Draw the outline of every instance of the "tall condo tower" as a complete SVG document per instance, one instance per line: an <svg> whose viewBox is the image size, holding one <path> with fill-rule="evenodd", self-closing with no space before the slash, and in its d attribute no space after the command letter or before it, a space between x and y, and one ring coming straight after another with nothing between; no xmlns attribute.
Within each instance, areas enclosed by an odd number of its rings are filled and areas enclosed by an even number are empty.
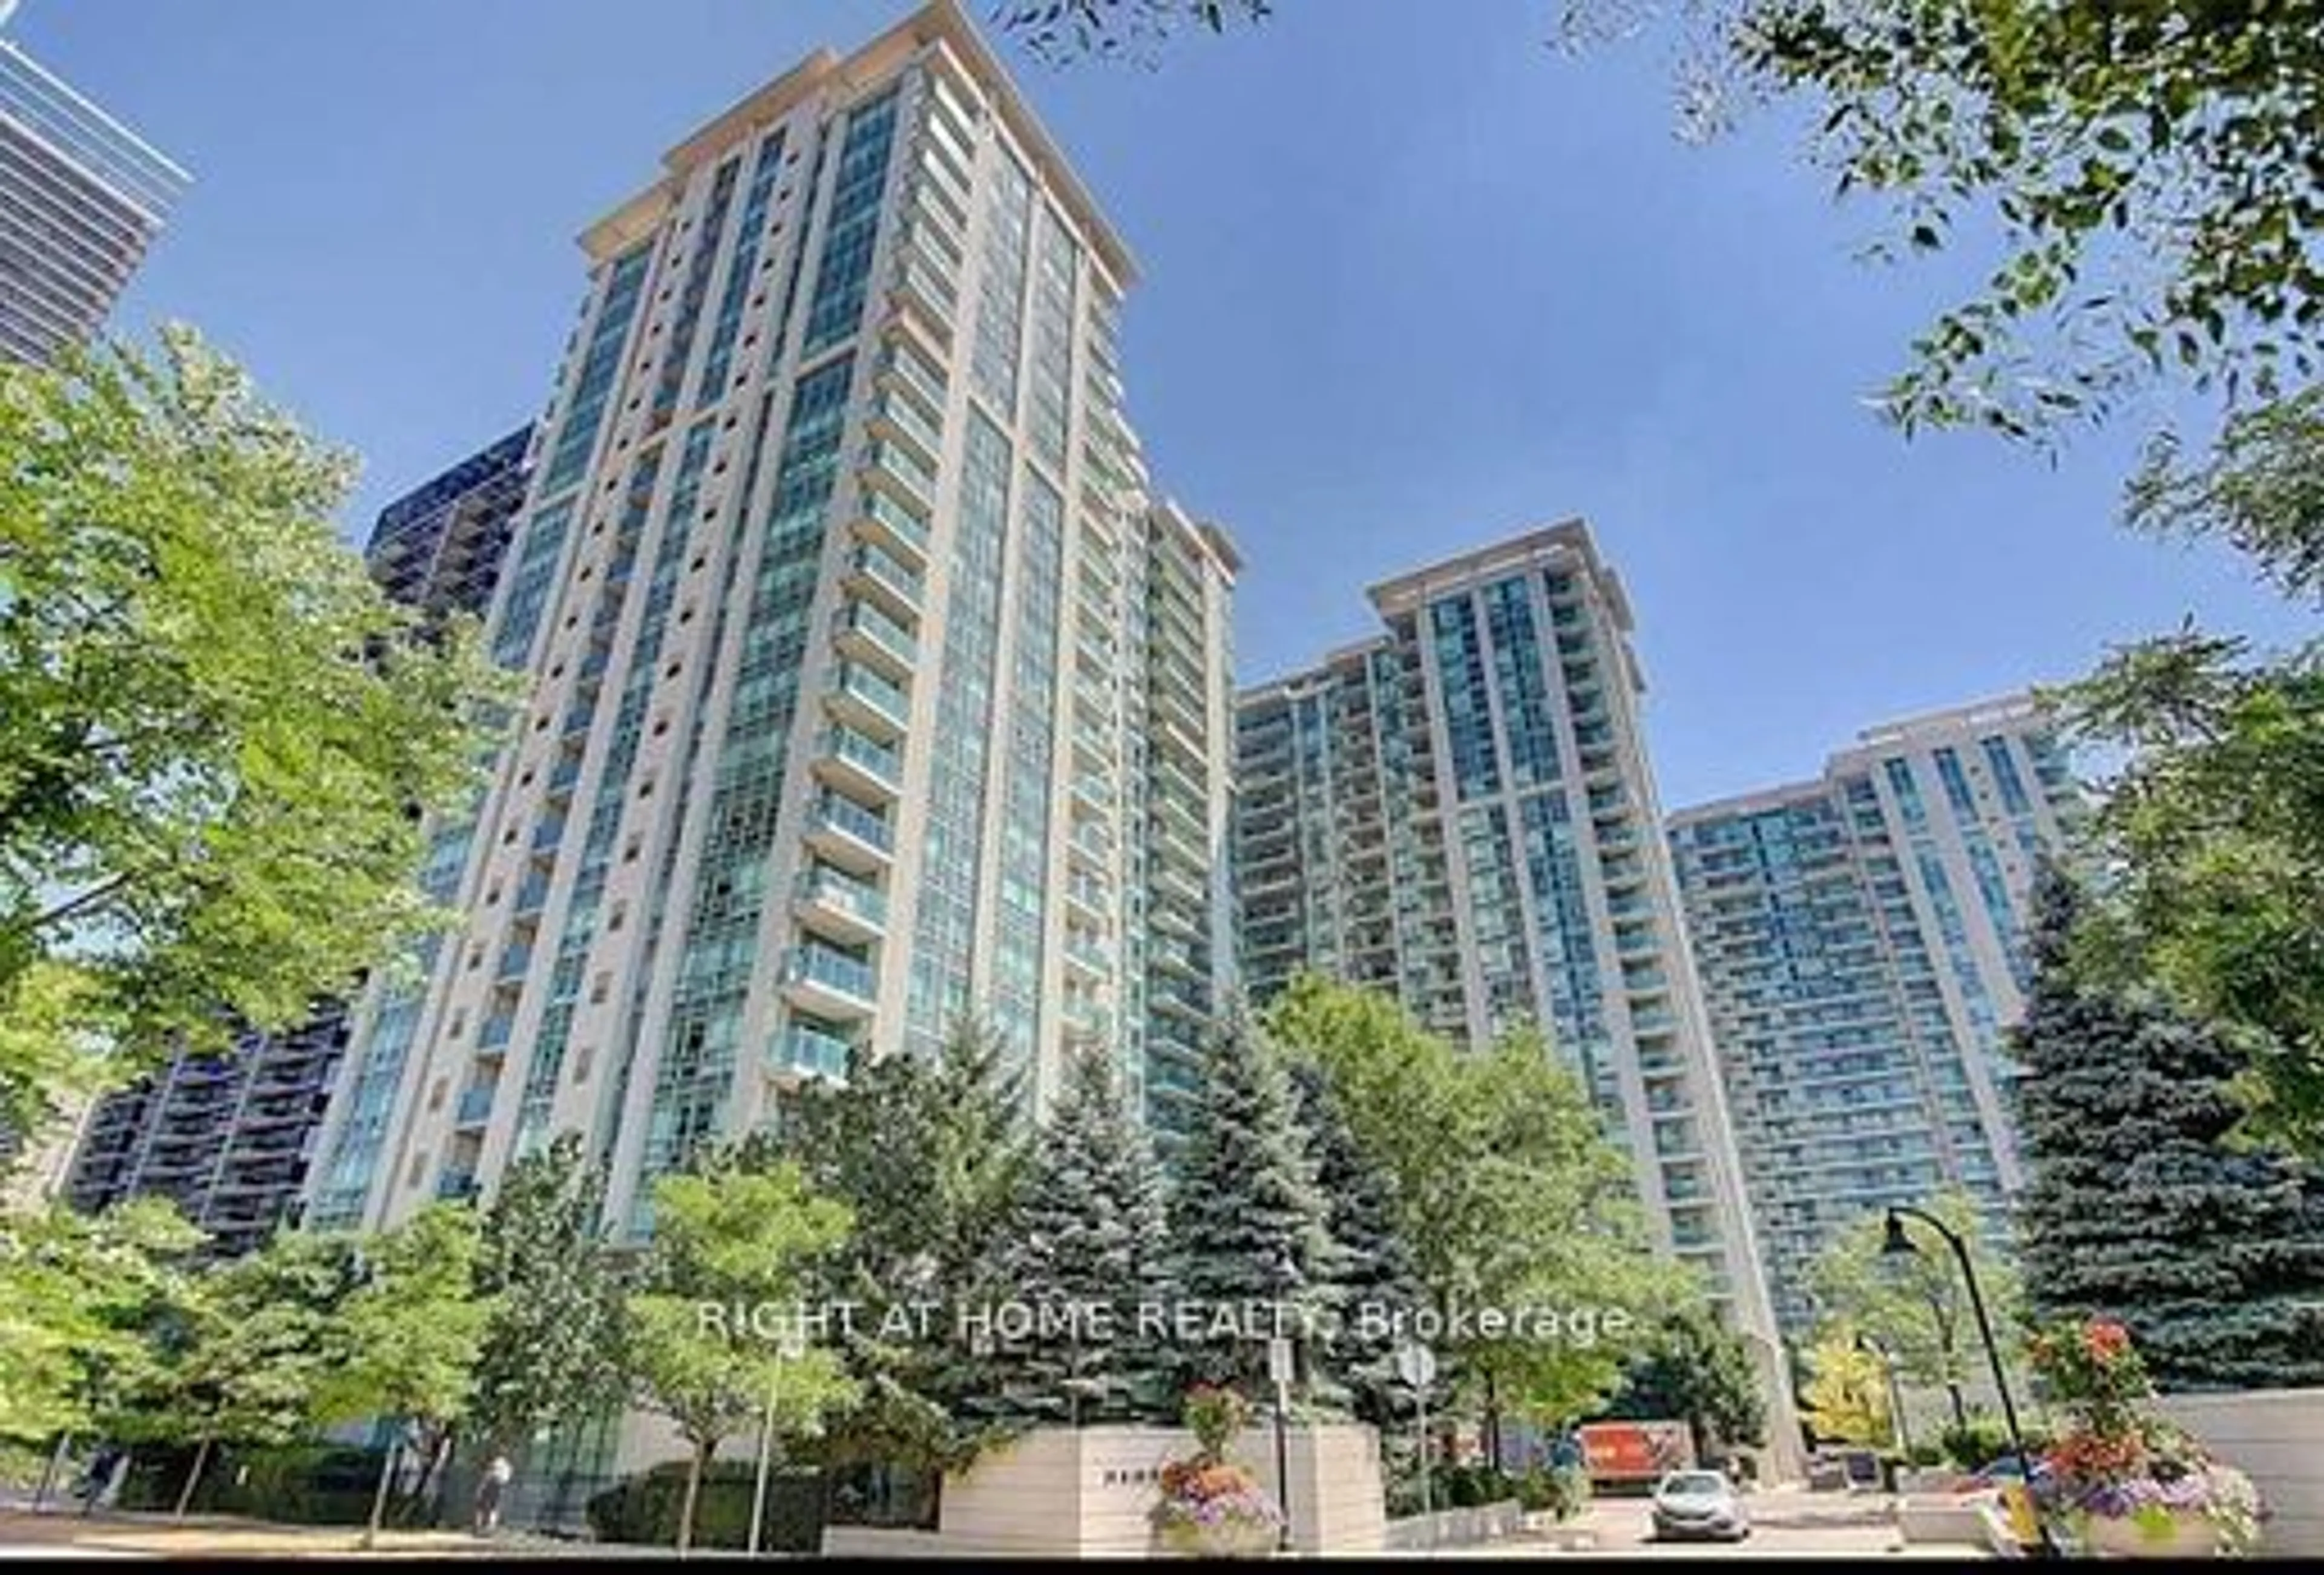
<svg viewBox="0 0 2324 1575"><path fill-rule="evenodd" d="M489 632L498 659L531 676L532 695L472 811L435 827L430 886L466 922L422 956L422 982L366 996L324 1139L312 1218L325 1224L396 1219L427 1200L488 1189L509 1161L561 1129L580 1132L609 1166L608 1217L625 1232L650 1230L650 1185L700 1142L761 1125L787 1079L843 1076L851 1053L927 1053L972 1011L1003 1036L1037 1101L1050 1097L1069 1045L1117 1054L1163 1126L1186 1032L1160 1021L1166 994L1199 1024L1215 989L1217 875L1200 842L1225 825L1226 603L1236 559L1224 537L1155 499L1121 408L1116 318L1133 261L955 5L939 0L846 59L821 51L674 147L658 180L585 232L593 280L537 449L538 466Z"/></svg>
<svg viewBox="0 0 2324 1575"><path fill-rule="evenodd" d="M1521 1021L1542 1025L1606 1112L1611 1136L1630 1156L1662 1248L1702 1269L1721 1312L1772 1360L1772 1320L1681 916L1637 715L1643 680L1630 641L1632 613L1620 583L1582 522L1570 521L1411 572L1370 589L1388 631L1309 670L1248 691L1240 699L1236 853L1242 965L1250 993L1263 1000L1302 968L1394 991L1422 1020L1473 1045Z"/></svg>
<svg viewBox="0 0 2324 1575"><path fill-rule="evenodd" d="M1942 1187L1964 1189L1987 1214L1995 1244L2007 1242L2006 1200L2021 1181L2007 1108L2012 1066L1999 1036L2023 1012L2029 895L2038 854L2056 847L2082 806L2066 757L2031 697L2019 695L1872 729L1829 761L1821 778L1686 809L1671 816L1669 831L1779 1316L1786 1331L1803 1334L1815 1322L1806 1278L1816 1255L1851 1222L1889 1203L1920 1203Z"/></svg>
<svg viewBox="0 0 2324 1575"><path fill-rule="evenodd" d="M0 359L42 364L97 333L190 180L183 170L7 40L0 36ZM0 10L0 27L14 10L13 0Z"/></svg>
<svg viewBox="0 0 2324 1575"><path fill-rule="evenodd" d="M63 1190L75 1207L93 1211L139 1193L166 1195L210 1236L206 1255L229 1258L257 1248L295 1211L348 1036L345 1005L323 1004L311 1020L278 1033L243 1031L227 1056L180 1056L156 1073L99 1101L86 1123ZM365 551L371 575L386 594L438 620L456 612L479 617L489 608L513 520L524 493L529 429L521 429L463 461L382 511Z"/></svg>

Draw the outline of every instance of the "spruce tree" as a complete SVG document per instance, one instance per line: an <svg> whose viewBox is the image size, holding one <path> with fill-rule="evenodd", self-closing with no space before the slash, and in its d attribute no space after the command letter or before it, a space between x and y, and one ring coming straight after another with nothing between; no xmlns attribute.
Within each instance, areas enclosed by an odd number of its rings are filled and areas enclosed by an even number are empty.
<svg viewBox="0 0 2324 1575"><path fill-rule="evenodd" d="M2081 900L2067 876L2047 867L2036 884L2034 980L2024 1022L2012 1036L2025 1071L2015 1090L2022 1144L2031 1179L2017 1208L2027 1294L2040 1317L2110 1317L2130 1328L2159 1386L2167 1389L2243 1389L2324 1384L2324 1195L2314 1174L2279 1155L2228 1144L2228 1136L2246 1112L2230 1088L2246 1061L2222 1033L2151 997L2100 992L2076 980L2072 954Z"/></svg>
<svg viewBox="0 0 2324 1575"><path fill-rule="evenodd" d="M1319 1364L1327 1403L1342 1403L1358 1419L1385 1428L1410 1411L1395 1364L1398 1331L1427 1300L1411 1252L1401 1233L1385 1172L1366 1163L1324 1069L1314 1061L1294 1063L1291 1073L1326 1211L1326 1226L1337 1251L1334 1334Z"/></svg>
<svg viewBox="0 0 2324 1575"><path fill-rule="evenodd" d="M1266 1340L1272 1331L1296 1337L1310 1324L1321 1329L1333 1297L1334 1248L1325 1226L1326 1207L1299 1120L1287 1068L1272 1046L1239 1013L1206 1045L1194 1116L1171 1201L1172 1280L1190 1327L1179 1330L1174 1365L1183 1381L1259 1387L1266 1377Z"/></svg>
<svg viewBox="0 0 2324 1575"><path fill-rule="evenodd" d="M1037 1141L1010 1246L1001 1257L1004 1295L1010 1303L1051 1312L1054 1323L1007 1342L997 1359L997 1375L1010 1411L1029 1421L1084 1424L1149 1414L1161 1397L1156 1343L1143 1333L1140 1307L1156 1296L1165 1231L1158 1173L1142 1127L1130 1117L1108 1059L1090 1053L1068 1061L1064 1086Z"/></svg>

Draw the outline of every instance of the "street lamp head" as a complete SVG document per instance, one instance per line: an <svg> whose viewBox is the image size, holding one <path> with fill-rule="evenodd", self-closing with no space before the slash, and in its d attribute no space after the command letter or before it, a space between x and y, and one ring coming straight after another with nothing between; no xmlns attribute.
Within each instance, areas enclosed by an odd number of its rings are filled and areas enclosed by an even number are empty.
<svg viewBox="0 0 2324 1575"><path fill-rule="evenodd" d="M1895 1257L1915 1255L1920 1251L1904 1230L1903 1218L1892 1209L1886 1215L1885 1234L1881 1250L1882 1257Z"/></svg>

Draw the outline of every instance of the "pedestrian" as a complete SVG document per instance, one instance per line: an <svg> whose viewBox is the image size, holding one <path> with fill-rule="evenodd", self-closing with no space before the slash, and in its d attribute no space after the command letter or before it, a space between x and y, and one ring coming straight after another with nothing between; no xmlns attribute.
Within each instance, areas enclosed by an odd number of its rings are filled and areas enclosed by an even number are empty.
<svg viewBox="0 0 2324 1575"><path fill-rule="evenodd" d="M513 1476L513 1467L503 1452L495 1451L483 1471L475 1493L473 1523L474 1534L479 1536L489 1536L497 1530L504 1490Z"/></svg>

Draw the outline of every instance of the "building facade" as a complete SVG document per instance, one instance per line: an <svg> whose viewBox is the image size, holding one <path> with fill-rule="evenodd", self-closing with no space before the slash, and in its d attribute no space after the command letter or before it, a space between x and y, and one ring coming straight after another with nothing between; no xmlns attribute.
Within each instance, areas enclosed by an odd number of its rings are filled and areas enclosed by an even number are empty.
<svg viewBox="0 0 2324 1575"><path fill-rule="evenodd" d="M1542 1027L1607 1114L1609 1134L1629 1155L1661 1248L1699 1269L1723 1314L1772 1360L1772 1322L1688 947L1638 717L1644 682L1630 640L1633 616L1621 585L1582 523L1572 520L1383 582L1370 593L1388 631L1305 672L1243 693L1238 722L1236 863L1242 972L1252 998L1264 1001L1302 968L1389 990L1428 1026L1475 1045L1519 1023Z"/></svg>
<svg viewBox="0 0 2324 1575"><path fill-rule="evenodd" d="M1848 1225L1888 1203L1920 1203L1943 1187L1965 1190L1988 1216L1996 1245L2007 1242L2006 1202L2022 1179L2007 1111L2012 1064L2000 1036L2023 1013L2029 896L2037 856L2057 847L2081 805L2065 753L2030 697L2018 696L1875 728L1831 760L1819 779L1687 809L1670 817L1669 834L1781 1324L1802 1335L1815 1322L1808 1273L1817 1255Z"/></svg>
<svg viewBox="0 0 2324 1575"><path fill-rule="evenodd" d="M42 364L96 335L190 180L184 170L5 39L0 36L0 359Z"/></svg>
<svg viewBox="0 0 2324 1575"><path fill-rule="evenodd" d="M167 1196L211 1236L205 1254L227 1258L257 1248L296 1210L308 1174L316 1138L348 1038L345 1005L331 1001L307 1022L283 1032L244 1031L227 1056L180 1056L159 1073L100 1100L88 1115L62 1189L74 1206L91 1212L140 1193ZM438 619L456 612L480 617L489 606L526 480L527 428L474 455L382 511L364 553L372 575L389 596Z"/></svg>
<svg viewBox="0 0 2324 1575"><path fill-rule="evenodd" d="M430 1199L487 1190L509 1161L559 1130L582 1132L609 1174L607 1216L618 1235L650 1230L651 1184L703 1141L763 1125L786 1082L844 1073L852 1053L930 1052L964 1013L982 1014L1044 1101L1069 1047L1114 1053L1158 1112L1177 1073L1177 1032L1136 1022L1200 953L1215 878L1193 855L1225 828L1226 604L1235 561L1223 536L1154 501L1121 402L1116 320L1133 261L955 5L941 0L845 59L822 51L673 148L658 181L585 233L593 280L538 449L538 466L487 635L497 659L532 677L532 698L472 812L436 826L427 882L466 923L421 956L421 982L364 999L312 1189L318 1224L391 1221Z"/></svg>

